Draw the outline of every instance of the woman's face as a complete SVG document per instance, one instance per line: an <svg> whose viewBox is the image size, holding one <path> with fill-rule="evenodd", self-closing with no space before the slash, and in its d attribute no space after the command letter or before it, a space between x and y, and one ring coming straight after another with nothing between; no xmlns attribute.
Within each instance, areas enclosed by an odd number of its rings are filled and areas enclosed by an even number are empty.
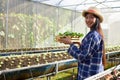
<svg viewBox="0 0 120 80"><path fill-rule="evenodd" d="M96 17L92 14L88 13L85 17L85 20L86 24L90 29L95 22L96 20Z"/></svg>

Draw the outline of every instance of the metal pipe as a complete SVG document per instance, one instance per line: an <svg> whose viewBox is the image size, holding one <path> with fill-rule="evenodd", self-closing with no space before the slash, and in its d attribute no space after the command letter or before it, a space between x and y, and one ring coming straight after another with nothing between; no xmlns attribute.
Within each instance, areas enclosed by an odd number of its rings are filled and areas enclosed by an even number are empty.
<svg viewBox="0 0 120 80"><path fill-rule="evenodd" d="M47 76L47 80L50 80L50 76Z"/></svg>
<svg viewBox="0 0 120 80"><path fill-rule="evenodd" d="M6 70L1 70L0 73L0 79L9 80L7 79L11 80L12 79L13 80L21 78L22 79L26 78L30 78L31 76L32 79L37 76L41 77L42 76L47 76L47 79L50 80L50 76L54 74L57 74L58 73L58 69L59 65L57 64L62 63L66 64L64 63L66 62L77 61L74 59L68 59L70 60L66 60L55 62L45 64L37 65L26 67L12 69ZM53 71L50 70L51 68L52 70ZM42 72L42 74L39 73ZM42 70L44 71L39 71ZM47 71L48 69L48 73ZM25 76L26 75L28 76ZM12 77L13 76L15 77Z"/></svg>
<svg viewBox="0 0 120 80"><path fill-rule="evenodd" d="M6 18L6 31L5 38L6 38L5 41L6 39L5 44L5 48L7 48L8 42L8 14L9 10L8 12L9 8L9 0L7 0L7 8L6 15L7 13Z"/></svg>
<svg viewBox="0 0 120 80"><path fill-rule="evenodd" d="M97 80L105 76L106 75L111 73L115 67L113 67L111 68L106 70L102 72L90 77L85 79L86 80ZM120 65L118 65L116 69L116 70L120 69Z"/></svg>
<svg viewBox="0 0 120 80"><path fill-rule="evenodd" d="M1 52L0 55L0 56L4 56L15 55L20 55L26 53L24 54L28 54L41 53L51 52L55 52L60 51L58 52L62 51L66 51L68 49L58 49L60 50L56 49L57 50L53 49L55 50L39 50L31 51L33 50L29 51L23 51L11 52L3 52L5 53Z"/></svg>

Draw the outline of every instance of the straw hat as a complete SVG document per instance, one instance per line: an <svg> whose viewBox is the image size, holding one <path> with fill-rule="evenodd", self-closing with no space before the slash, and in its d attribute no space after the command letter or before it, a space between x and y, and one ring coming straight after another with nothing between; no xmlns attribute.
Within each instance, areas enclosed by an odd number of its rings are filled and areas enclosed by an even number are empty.
<svg viewBox="0 0 120 80"><path fill-rule="evenodd" d="M101 23L103 21L103 17L99 9L95 7L91 7L89 8L87 9L89 10L84 10L82 13L83 17L87 16L86 15L86 13L91 13L98 17L100 20Z"/></svg>

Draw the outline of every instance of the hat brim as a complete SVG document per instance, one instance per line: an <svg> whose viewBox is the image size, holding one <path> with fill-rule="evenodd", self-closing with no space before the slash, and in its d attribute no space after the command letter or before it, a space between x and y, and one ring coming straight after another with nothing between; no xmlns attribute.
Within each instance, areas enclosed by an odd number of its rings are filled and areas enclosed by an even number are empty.
<svg viewBox="0 0 120 80"><path fill-rule="evenodd" d="M99 18L101 23L103 22L103 18L101 14L100 16L100 13L92 12L90 12L86 10L85 9L82 13L82 16L85 17L87 13L88 14L89 13L93 14Z"/></svg>

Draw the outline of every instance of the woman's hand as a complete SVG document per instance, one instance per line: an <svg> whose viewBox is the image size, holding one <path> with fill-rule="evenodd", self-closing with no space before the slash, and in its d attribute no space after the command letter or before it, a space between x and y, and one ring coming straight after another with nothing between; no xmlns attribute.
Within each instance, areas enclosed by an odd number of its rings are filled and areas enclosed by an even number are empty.
<svg viewBox="0 0 120 80"><path fill-rule="evenodd" d="M70 37L62 37L64 38L60 38L59 41L61 43L68 44L72 44L71 39Z"/></svg>

